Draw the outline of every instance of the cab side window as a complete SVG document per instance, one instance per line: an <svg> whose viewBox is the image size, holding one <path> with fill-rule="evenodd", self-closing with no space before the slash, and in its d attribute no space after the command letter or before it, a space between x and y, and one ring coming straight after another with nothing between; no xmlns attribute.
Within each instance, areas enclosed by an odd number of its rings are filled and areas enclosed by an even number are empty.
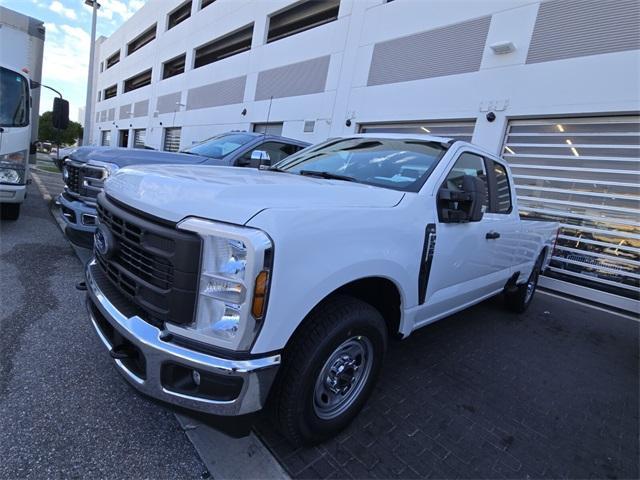
<svg viewBox="0 0 640 480"><path fill-rule="evenodd" d="M507 214L512 211L512 203L510 186L506 169L503 165L491 160L488 160L489 165L491 166L494 186L491 190L495 196L492 197L492 203L490 211L494 213Z"/></svg>
<svg viewBox="0 0 640 480"><path fill-rule="evenodd" d="M442 187L451 190L458 191L462 191L463 178L466 174L477 177L483 180L488 193L487 171L486 173L484 158L478 155L464 151L458 158L443 183ZM485 195L483 203L483 211L487 211L489 205L488 200L488 195Z"/></svg>

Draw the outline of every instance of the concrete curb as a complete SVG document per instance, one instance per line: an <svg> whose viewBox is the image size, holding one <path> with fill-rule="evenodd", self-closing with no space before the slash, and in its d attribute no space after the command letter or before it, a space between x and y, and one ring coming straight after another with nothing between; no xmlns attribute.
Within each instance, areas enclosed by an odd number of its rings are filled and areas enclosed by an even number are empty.
<svg viewBox="0 0 640 480"><path fill-rule="evenodd" d="M290 479L288 475L271 453L253 432L248 436L243 438L233 438L215 429L186 416L179 414L175 414L180 424L214 479Z"/></svg>

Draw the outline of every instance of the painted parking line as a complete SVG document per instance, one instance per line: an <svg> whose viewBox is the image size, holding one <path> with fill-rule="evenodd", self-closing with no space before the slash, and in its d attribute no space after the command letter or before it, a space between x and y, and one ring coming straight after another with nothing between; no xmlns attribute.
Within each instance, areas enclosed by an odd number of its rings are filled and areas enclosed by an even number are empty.
<svg viewBox="0 0 640 480"><path fill-rule="evenodd" d="M563 300L586 307L624 318L632 320L640 323L640 317L627 314L595 305L588 303L582 301L549 291L540 289L537 291L542 294L557 298Z"/></svg>
<svg viewBox="0 0 640 480"><path fill-rule="evenodd" d="M50 202L52 199L52 197L43 181L40 177L35 171L31 170L30 174L36 184L36 185L42 196L46 202Z"/></svg>

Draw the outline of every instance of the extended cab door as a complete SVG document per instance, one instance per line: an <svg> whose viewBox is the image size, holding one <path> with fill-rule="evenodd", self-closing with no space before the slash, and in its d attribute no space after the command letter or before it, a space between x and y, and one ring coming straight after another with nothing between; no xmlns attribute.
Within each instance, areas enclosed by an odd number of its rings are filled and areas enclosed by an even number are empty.
<svg viewBox="0 0 640 480"><path fill-rule="evenodd" d="M438 219L435 224L430 226L434 231L429 273L423 303L423 308L417 319L417 326L424 324L460 310L502 289L510 275L510 261L497 260L497 256L502 255L498 246L502 238L503 216L497 216L490 211L491 187L495 182L488 177L494 173L488 171L487 163L482 155L471 151L462 151L451 163L439 188L462 191L462 182L465 175L475 176L483 181L488 192L483 203L483 216L480 221L460 223L447 223ZM433 208L437 210L437 194L433 199Z"/></svg>

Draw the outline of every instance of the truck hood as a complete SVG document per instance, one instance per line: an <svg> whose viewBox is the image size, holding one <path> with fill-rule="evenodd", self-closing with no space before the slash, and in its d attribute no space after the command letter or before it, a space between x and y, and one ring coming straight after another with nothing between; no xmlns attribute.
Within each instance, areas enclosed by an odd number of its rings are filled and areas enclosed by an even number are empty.
<svg viewBox="0 0 640 480"><path fill-rule="evenodd" d="M106 182L105 190L108 195L134 208L154 216L174 222L193 216L235 224L244 224L261 210L275 208L300 208L315 209L348 208L389 208L397 205L404 196L403 192L355 183L309 177L286 173L244 168L208 166L151 165L144 167L132 167L121 169Z"/></svg>
<svg viewBox="0 0 640 480"><path fill-rule="evenodd" d="M114 148L96 149L90 152L86 157L87 162L97 161L111 163L116 165L120 168L139 164L200 164L210 159L202 156L142 149Z"/></svg>

